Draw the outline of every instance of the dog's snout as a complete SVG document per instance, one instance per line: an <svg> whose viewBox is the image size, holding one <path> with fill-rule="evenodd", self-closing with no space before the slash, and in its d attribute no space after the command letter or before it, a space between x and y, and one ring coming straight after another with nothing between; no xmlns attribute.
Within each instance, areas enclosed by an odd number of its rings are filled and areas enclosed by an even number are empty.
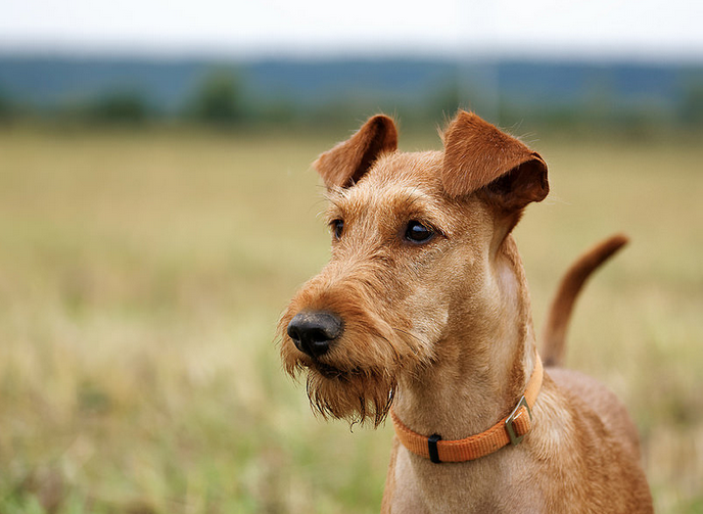
<svg viewBox="0 0 703 514"><path fill-rule="evenodd" d="M314 358L324 355L331 347L334 341L341 335L343 330L342 321L340 317L332 313L324 311L316 311L312 312L302 312L296 315L287 326L287 333L293 341L296 347L301 351Z"/></svg>

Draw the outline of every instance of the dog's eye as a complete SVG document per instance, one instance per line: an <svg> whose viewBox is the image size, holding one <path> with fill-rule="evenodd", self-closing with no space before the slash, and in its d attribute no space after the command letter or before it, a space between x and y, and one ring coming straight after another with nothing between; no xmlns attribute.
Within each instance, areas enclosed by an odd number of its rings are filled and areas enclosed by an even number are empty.
<svg viewBox="0 0 703 514"><path fill-rule="evenodd" d="M435 233L432 229L415 220L411 220L408 224L406 229L405 236L406 239L414 243L424 243L430 241L434 237Z"/></svg>
<svg viewBox="0 0 703 514"><path fill-rule="evenodd" d="M330 222L331 230L335 239L339 240L342 235L344 227L344 221L340 219L336 219Z"/></svg>

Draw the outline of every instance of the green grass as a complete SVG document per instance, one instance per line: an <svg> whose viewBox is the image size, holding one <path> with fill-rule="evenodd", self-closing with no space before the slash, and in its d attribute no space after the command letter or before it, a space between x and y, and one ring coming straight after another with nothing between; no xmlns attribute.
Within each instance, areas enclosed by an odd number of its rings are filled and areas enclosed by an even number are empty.
<svg viewBox="0 0 703 514"><path fill-rule="evenodd" d="M195 131L63 132L20 130L0 132L0 513L362 513L379 511L392 430L387 426L377 431L318 421L309 410L303 387L282 374L274 341L276 319L295 289L326 262L328 236L318 215L324 208L319 182L308 163L348 132L324 136L220 134ZM633 244L596 277L579 304L570 331L568 364L601 378L626 401L641 430L646 467L659 512L702 512L703 498L703 260L703 147L679 142L563 141L544 139L533 144L551 163L552 194L543 204L530 207L516 233L531 284L537 329L559 276L579 251L612 232L625 231ZM439 147L438 139L411 138L404 149Z"/></svg>

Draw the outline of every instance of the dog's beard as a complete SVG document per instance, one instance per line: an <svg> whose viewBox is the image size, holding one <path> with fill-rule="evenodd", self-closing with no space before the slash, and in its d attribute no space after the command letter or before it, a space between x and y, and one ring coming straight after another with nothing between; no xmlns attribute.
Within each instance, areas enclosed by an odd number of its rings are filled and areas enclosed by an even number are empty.
<svg viewBox="0 0 703 514"><path fill-rule="evenodd" d="M359 423L372 422L374 427L378 427L385 419L391 406L397 382L393 374L386 370L381 371L356 369L348 372L343 372L329 366L313 364L308 370L307 379L307 392L313 410L326 419L330 417L347 420L351 423Z"/></svg>
<svg viewBox="0 0 703 514"><path fill-rule="evenodd" d="M284 331L296 309L290 309L282 318L278 327L282 342L280 349L284 370L294 378L302 374L306 374L306 389L313 411L325 419L334 418L361 424L370 423L376 428L384 421L391 407L400 375L412 374L429 363L428 346L420 338L407 330L394 329L388 324L369 318L366 311L346 313L346 319L355 319L355 323L347 322L345 337L328 354L316 359L300 352Z"/></svg>

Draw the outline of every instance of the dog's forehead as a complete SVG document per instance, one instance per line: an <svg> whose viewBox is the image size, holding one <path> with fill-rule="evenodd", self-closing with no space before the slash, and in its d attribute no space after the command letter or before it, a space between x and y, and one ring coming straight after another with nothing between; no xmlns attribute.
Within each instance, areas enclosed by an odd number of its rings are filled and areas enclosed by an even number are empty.
<svg viewBox="0 0 703 514"><path fill-rule="evenodd" d="M365 213L391 208L398 209L413 206L417 209L439 204L444 196L439 170L442 163L442 153L438 152L406 153L394 152L380 157L358 183L349 188L333 191L330 197L334 206L348 213L354 212Z"/></svg>
<svg viewBox="0 0 703 514"><path fill-rule="evenodd" d="M372 199L371 198L411 190L415 191L419 194L441 196L442 190L442 184L440 174L440 168L442 164L442 152L422 152L408 153L394 152L381 156L355 186L348 190L349 196Z"/></svg>
<svg viewBox="0 0 703 514"><path fill-rule="evenodd" d="M372 187L386 187L390 185L403 185L425 189L434 189L441 186L440 170L443 162L443 153L435 151L413 153L395 152L383 155L376 161L364 178Z"/></svg>

